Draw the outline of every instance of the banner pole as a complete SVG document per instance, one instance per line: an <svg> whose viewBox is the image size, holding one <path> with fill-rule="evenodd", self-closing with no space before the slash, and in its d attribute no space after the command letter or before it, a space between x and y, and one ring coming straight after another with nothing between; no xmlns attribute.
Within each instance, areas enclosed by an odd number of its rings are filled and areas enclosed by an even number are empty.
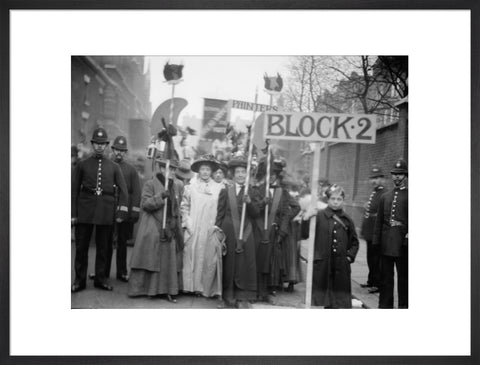
<svg viewBox="0 0 480 365"><path fill-rule="evenodd" d="M309 235L307 247L308 247L307 267L306 282L306 291L305 308L311 308L312 291L313 273L314 248L315 242L316 220L316 214L310 218L309 229ZM312 209L316 207L317 203L317 196L319 173L320 168L321 146L320 142L316 142L315 145L313 163L312 167L313 171L311 183L311 195L310 208Z"/></svg>
<svg viewBox="0 0 480 365"><path fill-rule="evenodd" d="M266 177L266 186L265 197L269 197L270 191L269 186L270 188L270 176L271 170L270 172L271 164L271 146L268 140L266 140L267 146L267 156ZM265 230L269 229L268 228L268 220L269 210L269 206L268 203L265 207L264 229Z"/></svg>
<svg viewBox="0 0 480 365"><path fill-rule="evenodd" d="M170 161L170 156L168 156L170 146L166 145L165 147L167 155L166 167L165 178L165 191L168 192L169 177ZM174 103L174 97L175 85L173 82L172 87L172 94L170 108L169 122L167 126L167 129L173 121ZM165 229L166 227L167 210L168 202L167 198L165 198L164 201L164 210L163 215L162 228Z"/></svg>
<svg viewBox="0 0 480 365"><path fill-rule="evenodd" d="M248 194L249 183L250 181L251 162L252 158L253 144L254 128L256 113L254 108L253 114L253 118L249 133L249 145L247 165L247 170L246 174L247 174L245 183L244 196ZM239 240L243 240L243 231L245 220L246 204L244 201L242 205L241 223L240 225ZM258 98L258 89L257 87L255 97L255 104L257 104Z"/></svg>

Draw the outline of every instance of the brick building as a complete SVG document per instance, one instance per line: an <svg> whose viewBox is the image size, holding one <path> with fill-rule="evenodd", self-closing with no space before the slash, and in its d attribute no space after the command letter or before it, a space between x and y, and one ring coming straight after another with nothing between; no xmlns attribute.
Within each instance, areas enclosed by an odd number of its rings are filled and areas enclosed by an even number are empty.
<svg viewBox="0 0 480 365"><path fill-rule="evenodd" d="M405 99L398 106L400 112L399 117L388 125L377 128L376 144L359 144L339 143L329 144L322 149L320 172L320 176L325 177L332 183L336 183L344 187L346 192L346 210L353 218L357 226L360 226L364 204L368 199L371 189L369 182L369 172L373 164L380 166L386 175L386 187L391 189L392 185L389 172L397 159L401 157L408 161L408 103Z"/></svg>
<svg viewBox="0 0 480 365"><path fill-rule="evenodd" d="M144 154L150 138L151 105L149 100L150 88L150 71L144 72L145 57L135 56L72 56L71 61L71 143L86 149L90 148L90 138L94 129L99 126L105 127L111 140L121 134L126 136L129 144L129 150L135 153Z"/></svg>
<svg viewBox="0 0 480 365"><path fill-rule="evenodd" d="M377 114L377 121L376 144L326 143L321 150L320 178L324 178L345 188L346 196L346 211L352 216L358 228L361 223L364 205L368 199L371 189L369 182L369 173L372 165L376 164L382 168L386 176L386 187L391 188L390 170L397 159L401 157L408 161L408 97L401 98L382 75L376 77L379 83L370 89L369 100L378 100L380 95L373 95L377 93L388 98L388 103L376 105L375 109L369 110L367 105L345 94L357 87L356 82L358 75L352 73L349 80L339 87L336 92L330 93L326 92L322 97L322 103L318 112L328 112L373 113ZM298 177L302 175L311 176L313 157L309 144L305 142L294 147L289 164L290 172ZM380 68L372 72L382 72Z"/></svg>

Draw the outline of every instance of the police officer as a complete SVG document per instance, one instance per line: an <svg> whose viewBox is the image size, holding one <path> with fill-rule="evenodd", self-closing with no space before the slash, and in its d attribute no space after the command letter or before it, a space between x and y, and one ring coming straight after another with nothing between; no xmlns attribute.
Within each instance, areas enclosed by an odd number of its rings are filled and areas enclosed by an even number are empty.
<svg viewBox="0 0 480 365"><path fill-rule="evenodd" d="M111 148L114 155L114 161L120 166L126 185L128 193L128 218L124 221L115 225L116 247L116 264L117 270L116 275L117 279L124 282L128 281L126 260L127 252L127 241L133 237L133 230L134 224L139 220L141 190L140 187L139 177L135 167L125 161L125 156L128 150L127 145L127 139L123 136L119 136L115 139ZM112 257L112 245L109 243L109 259L107 267L107 277L109 276Z"/></svg>
<svg viewBox="0 0 480 365"><path fill-rule="evenodd" d="M408 308L408 198L407 179L408 173L407 164L403 159L399 159L395 164L391 172L394 188L381 196L379 203L377 216L374 230L373 245L379 245L381 256L380 262L381 282L379 304L379 308L393 308L394 298L394 266L396 266L398 282L398 308Z"/></svg>
<svg viewBox="0 0 480 365"><path fill-rule="evenodd" d="M88 261L88 249L91 236L94 228L96 232L95 236L96 248L95 273L94 287L108 291L114 289L107 283L108 247L111 237L115 212L118 209L117 215L117 223L127 218L128 211L127 202L127 191L126 184L119 166L104 156L105 150L109 142L105 128L96 128L93 133L91 141L94 152L92 156L79 162L75 168L72 180L72 210L71 214L72 224L76 224L75 237L76 250L75 257L75 280L71 288L72 293L85 289ZM114 186L118 186L118 207L115 205Z"/></svg>
<svg viewBox="0 0 480 365"><path fill-rule="evenodd" d="M379 267L380 257L378 247L374 247L372 243L374 227L378 209L380 198L384 191L384 175L382 171L379 167L374 165L371 170L369 178L373 189L365 208L361 231L362 237L366 240L367 248L367 262L369 270L368 279L366 283L360 285L365 288L373 288L368 292L375 293L379 292L380 282L380 265Z"/></svg>

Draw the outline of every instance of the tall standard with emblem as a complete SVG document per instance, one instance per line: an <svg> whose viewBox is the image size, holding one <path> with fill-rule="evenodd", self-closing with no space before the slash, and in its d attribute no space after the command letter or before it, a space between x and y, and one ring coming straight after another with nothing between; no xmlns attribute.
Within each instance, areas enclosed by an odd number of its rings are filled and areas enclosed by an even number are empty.
<svg viewBox="0 0 480 365"><path fill-rule="evenodd" d="M379 303L379 308L393 308L394 300L394 267L396 265L398 281L398 308L408 308L408 199L407 178L408 174L407 165L403 159L399 159L395 164L391 172L394 185L394 189L384 194L380 199L378 213L376 220L373 241L373 245L379 245L381 254L381 259L380 263L381 271L381 283Z"/></svg>
<svg viewBox="0 0 480 365"><path fill-rule="evenodd" d="M105 129L99 127L93 131L92 143L94 154L85 160L79 162L75 168L72 179L71 215L72 219L72 224L76 224L75 235L76 252L75 257L75 280L70 291L75 292L85 289L88 261L88 249L91 236L94 228L96 232L95 238L96 246L95 275L94 286L100 289L109 290L114 289L107 283L108 249L113 226L115 212L118 208L117 220L120 222L126 219L128 211L127 205L127 191L126 184L119 166L104 156L105 149L109 142ZM118 207L115 205L114 186L118 187L119 196Z"/></svg>

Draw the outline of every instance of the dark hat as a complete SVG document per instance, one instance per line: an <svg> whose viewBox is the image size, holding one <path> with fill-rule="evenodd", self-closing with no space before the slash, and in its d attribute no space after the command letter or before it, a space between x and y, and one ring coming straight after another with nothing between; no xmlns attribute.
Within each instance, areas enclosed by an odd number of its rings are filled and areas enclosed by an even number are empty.
<svg viewBox="0 0 480 365"><path fill-rule="evenodd" d="M374 165L373 165L370 173L369 178L373 179L374 178L380 177L384 177L383 171L378 166Z"/></svg>
<svg viewBox="0 0 480 365"><path fill-rule="evenodd" d="M116 137L113 143L112 148L122 151L127 151L127 141L125 137L123 136L119 136L117 137Z"/></svg>
<svg viewBox="0 0 480 365"><path fill-rule="evenodd" d="M283 177L281 184L290 187L297 187L301 186L301 182L299 181L289 174L285 174Z"/></svg>
<svg viewBox="0 0 480 365"><path fill-rule="evenodd" d="M211 167L213 173L218 167L218 162L214 157L213 155L209 154L202 156L191 164L191 171L198 172L201 165L206 165Z"/></svg>
<svg viewBox="0 0 480 365"><path fill-rule="evenodd" d="M277 174L281 173L286 165L286 162L282 159L272 159L271 162L271 173ZM257 169L256 177L259 179L266 175L267 157L265 156L260 159Z"/></svg>
<svg viewBox="0 0 480 365"><path fill-rule="evenodd" d="M100 128L95 129L92 136L91 142L103 144L101 143L109 143L107 133L105 129L100 127Z"/></svg>
<svg viewBox="0 0 480 365"><path fill-rule="evenodd" d="M390 174L408 174L408 170L406 161L404 159L400 158L395 163L393 168L390 172L392 173Z"/></svg>
<svg viewBox="0 0 480 365"><path fill-rule="evenodd" d="M228 168L233 170L237 167L242 167L246 168L247 166L247 159L243 156L234 156L228 163Z"/></svg>
<svg viewBox="0 0 480 365"><path fill-rule="evenodd" d="M159 166L166 167L167 160L163 157L158 157L156 160ZM170 167L174 168L178 168L179 164L178 160L174 158L170 159Z"/></svg>
<svg viewBox="0 0 480 365"><path fill-rule="evenodd" d="M221 161L218 161L218 165L215 171L218 171L218 169L221 169L226 176L228 169L228 168L227 164Z"/></svg>
<svg viewBox="0 0 480 365"><path fill-rule="evenodd" d="M331 185L331 184L328 179L327 179L323 177L324 178L319 178L317 181L318 185L321 187L326 187Z"/></svg>
<svg viewBox="0 0 480 365"><path fill-rule="evenodd" d="M193 173L191 169L191 165L189 160L188 159L184 159L179 162L179 164L177 169L175 172L176 176L183 179L190 179L193 177Z"/></svg>

